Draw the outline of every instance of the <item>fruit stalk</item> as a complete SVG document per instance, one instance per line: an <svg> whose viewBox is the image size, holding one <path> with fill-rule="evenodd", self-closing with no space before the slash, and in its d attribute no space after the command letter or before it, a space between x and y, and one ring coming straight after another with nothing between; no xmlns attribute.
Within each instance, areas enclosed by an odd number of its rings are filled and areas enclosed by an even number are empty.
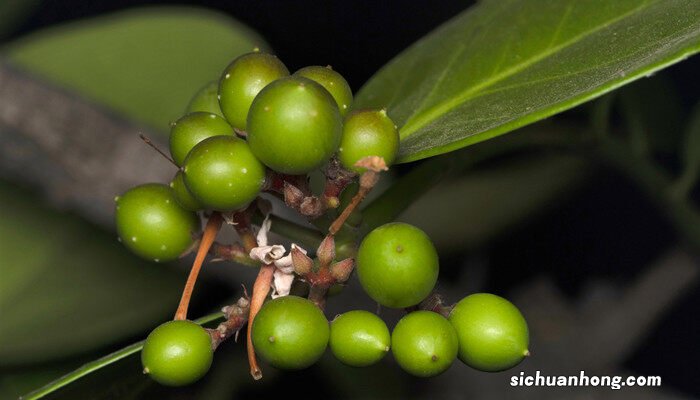
<svg viewBox="0 0 700 400"><path fill-rule="evenodd" d="M182 294L181 299L174 318L176 320L185 320L187 316L188 307L197 278L210 247L213 243L220 228L223 220L221 214L214 212L209 218L206 225L196 256Z"/></svg>
<svg viewBox="0 0 700 400"><path fill-rule="evenodd" d="M252 327L255 317L262 306L270 290L273 278L275 267L271 264L264 264L261 267L254 283L250 303L250 307L248 315L247 338L247 354L250 367L251 376L256 380L262 379L262 372L258 364L252 339ZM234 222L234 226L243 244L246 251L249 252L258 245L250 225L250 217L248 213L250 209L234 214L233 218Z"/></svg>
<svg viewBox="0 0 700 400"><path fill-rule="evenodd" d="M380 157L367 157L358 162L358 165L368 166L368 170L363 173L360 177L360 186L358 191L347 206L331 225L329 229L329 234L334 235L339 231L355 209L364 199L376 184L379 178L379 172L387 169L386 165Z"/></svg>

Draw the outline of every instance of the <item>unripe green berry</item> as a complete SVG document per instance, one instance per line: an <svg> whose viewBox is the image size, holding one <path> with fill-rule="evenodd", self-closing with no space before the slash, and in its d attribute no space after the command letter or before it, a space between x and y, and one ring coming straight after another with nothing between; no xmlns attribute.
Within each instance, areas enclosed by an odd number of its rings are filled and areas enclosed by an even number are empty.
<svg viewBox="0 0 700 400"><path fill-rule="evenodd" d="M366 169L355 166L356 161L369 156L378 156L383 158L387 166L393 165L399 148L399 133L394 123L387 115L385 110L363 110L353 112L345 119L338 156L340 162L345 168L361 174Z"/></svg>
<svg viewBox="0 0 700 400"><path fill-rule="evenodd" d="M248 141L253 152L264 164L276 171L286 174L305 174L324 165L337 149L342 129L342 121L337 105L329 93L320 85L306 78L295 76L278 80L267 86L255 99L250 109L248 120Z"/></svg>
<svg viewBox="0 0 700 400"><path fill-rule="evenodd" d="M208 83L199 90L191 100L187 108L187 113L200 112L206 112L215 114L221 117L224 117L219 105L218 94L218 81L213 81Z"/></svg>
<svg viewBox="0 0 700 400"><path fill-rule="evenodd" d="M329 345L336 358L345 364L357 367L369 366L380 361L390 349L391 338L390 333L384 321L374 314L360 310L353 310L338 316L331 323Z"/></svg>
<svg viewBox="0 0 700 400"><path fill-rule="evenodd" d="M391 338L392 344L392 354L402 369L411 374L421 377L429 377L437 375L449 368L457 356L458 348L458 339L455 330L448 320L439 314L429 311L416 311L410 313L402 318L393 330Z"/></svg>
<svg viewBox="0 0 700 400"><path fill-rule="evenodd" d="M324 67L320 66L309 66L299 70L293 75L305 77L318 83L322 86L332 95L338 106L341 116L345 116L349 108L352 104L353 98L352 91L349 85L342 75L335 71L329 66Z"/></svg>
<svg viewBox="0 0 700 400"><path fill-rule="evenodd" d="M185 320L176 320L164 323L150 333L144 344L141 356L144 372L157 382L169 386L181 386L190 384L200 379L210 368L213 358L213 354L211 338L205 329L193 322Z"/></svg>
<svg viewBox="0 0 700 400"><path fill-rule="evenodd" d="M171 124L170 140L169 141L170 151L174 161L178 166L182 166L186 157L195 145L207 138L217 136L234 136L234 132L231 126L221 117L211 113L201 112L196 112L186 115Z"/></svg>
<svg viewBox="0 0 700 400"><path fill-rule="evenodd" d="M449 316L449 320L455 328L459 338L459 358L466 364L476 369L490 372L506 370L518 364L529 354L528 347L529 337L527 323L518 309L509 301L496 295L485 293L478 293L466 297L455 305Z"/></svg>
<svg viewBox="0 0 700 400"><path fill-rule="evenodd" d="M195 235L200 229L200 221L196 213L186 210L179 205L172 189L165 185L152 183L138 186L131 189L116 199L115 221L118 234L124 245L132 251L142 257L157 262L163 262L175 260L193 244Z"/></svg>
<svg viewBox="0 0 700 400"><path fill-rule="evenodd" d="M187 157L183 166L185 184L194 197L206 208L221 211L231 211L243 208L256 198L264 184L266 171L264 166L253 154L245 140L232 136L217 136L206 139L195 146Z"/></svg>
<svg viewBox="0 0 700 400"><path fill-rule="evenodd" d="M428 236L421 230L411 225L403 223L389 223L373 230L363 240L358 250L356 269L361 285L370 297L382 305L395 308L403 308L417 304L428 296L433 289L438 277L439 267L437 251Z"/></svg>
<svg viewBox="0 0 700 400"><path fill-rule="evenodd" d="M219 101L222 112L232 126L241 130L246 130L247 115L254 99L262 89L270 83L278 79L289 75L289 71L281 61L273 55L256 52L252 52L236 58L224 71L219 83Z"/></svg>
<svg viewBox="0 0 700 400"><path fill-rule="evenodd" d="M309 300L299 297L289 295L266 302L255 317L252 329L253 341L256 351L263 359L277 368L295 370L308 367L317 361L323 354L327 346L329 337L329 327L328 322L322 312Z"/></svg>
<svg viewBox="0 0 700 400"><path fill-rule="evenodd" d="M189 190L186 186L184 180L184 175L182 171L178 171L173 179L170 184L170 186L173 190L176 199L179 205L185 209L191 211L198 211L204 209L201 203L191 194Z"/></svg>

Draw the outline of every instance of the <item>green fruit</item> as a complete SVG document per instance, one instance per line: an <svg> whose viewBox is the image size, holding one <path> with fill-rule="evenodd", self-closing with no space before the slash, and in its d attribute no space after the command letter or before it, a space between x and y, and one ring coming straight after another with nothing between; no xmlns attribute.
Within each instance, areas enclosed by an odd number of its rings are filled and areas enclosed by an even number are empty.
<svg viewBox="0 0 700 400"><path fill-rule="evenodd" d="M247 115L254 99L262 89L270 83L278 79L289 75L289 71L277 57L266 53L253 52L238 57L225 69L219 83L219 101L222 112L231 125L241 130L246 130Z"/></svg>
<svg viewBox="0 0 700 400"><path fill-rule="evenodd" d="M206 208L221 211L229 211L238 210L245 207L258 196L265 180L265 168L252 153L245 140L232 136L217 136L204 140L195 146L185 160L183 171L185 175L185 184L194 197Z"/></svg>
<svg viewBox="0 0 700 400"><path fill-rule="evenodd" d="M193 196L187 188L184 181L184 175L182 171L178 171L173 179L170 184L174 194L177 201L180 206L187 210L194 211L198 211L204 209L200 202Z"/></svg>
<svg viewBox="0 0 700 400"><path fill-rule="evenodd" d="M346 114L353 101L353 97L351 89L349 85L342 75L335 71L329 66L324 67L320 66L309 66L299 70L293 75L304 77L312 80L318 83L326 89L332 96L336 102L342 117Z"/></svg>
<svg viewBox="0 0 700 400"><path fill-rule="evenodd" d="M278 298L265 303L255 318L252 329L253 341L256 351L262 358L277 368L294 370L308 367L317 361L323 354L327 346L329 337L329 327L328 322L322 312L309 300L291 295Z"/></svg>
<svg viewBox="0 0 700 400"><path fill-rule="evenodd" d="M378 362L386 355L390 348L391 339L389 331L384 321L374 314L366 311L356 310L342 314L332 321L330 331L330 347L335 357L345 364L357 367L369 366Z"/></svg>
<svg viewBox="0 0 700 400"><path fill-rule="evenodd" d="M177 320L167 322L159 326L149 334L144 344L141 356L144 372L156 381L164 385L173 386L183 386L199 380L210 368L213 358L213 354L211 338L205 329L193 322L185 320Z"/></svg>
<svg viewBox="0 0 700 400"><path fill-rule="evenodd" d="M439 269L438 255L436 250L429 238L423 231L411 225L403 223L389 223L373 230L363 240L358 250L357 259L357 274L361 284L369 296L382 305L395 308L403 308L417 304L428 296L432 290L437 280Z"/></svg>
<svg viewBox="0 0 700 400"><path fill-rule="evenodd" d="M223 118L211 113L201 112L195 112L184 116L171 125L170 140L169 142L171 155L178 166L182 166L185 159L189 152L200 142L205 139L216 136L234 136L234 132L232 128Z"/></svg>
<svg viewBox="0 0 700 400"><path fill-rule="evenodd" d="M286 174L305 174L324 165L337 149L342 131L342 120L335 101L323 87L308 79L301 77L290 77L275 81L260 92L252 104L248 118L248 141L253 152L261 161L273 170Z"/></svg>
<svg viewBox="0 0 700 400"><path fill-rule="evenodd" d="M529 335L526 321L518 309L509 301L496 295L484 293L478 293L466 297L456 304L450 314L449 319L456 330L459 338L459 358L466 364L476 369L484 371L502 371L513 367L521 362L529 353L528 349Z"/></svg>
<svg viewBox="0 0 700 400"><path fill-rule="evenodd" d="M224 116L220 108L218 97L218 81L213 81L208 83L199 90L191 100L187 108L187 113L198 112L206 112L215 114L222 117Z"/></svg>
<svg viewBox="0 0 700 400"><path fill-rule="evenodd" d="M186 210L179 205L171 188L165 185L152 183L138 186L131 189L122 195L116 198L115 222L119 237L126 247L141 257L158 262L163 262L175 260L193 244L195 235L200 229L200 221L196 213Z"/></svg>
<svg viewBox="0 0 700 400"><path fill-rule="evenodd" d="M341 163L345 168L361 174L366 169L354 166L357 161L368 156L381 156L389 167L394 162L399 148L399 133L394 123L387 115L385 110L363 110L351 113L344 121L343 131L338 156Z"/></svg>
<svg viewBox="0 0 700 400"><path fill-rule="evenodd" d="M392 344L392 354L402 369L411 374L421 377L428 377L437 375L448 369L457 356L458 350L458 339L455 330L448 320L439 314L429 311L415 311L403 317L393 330L391 338Z"/></svg>

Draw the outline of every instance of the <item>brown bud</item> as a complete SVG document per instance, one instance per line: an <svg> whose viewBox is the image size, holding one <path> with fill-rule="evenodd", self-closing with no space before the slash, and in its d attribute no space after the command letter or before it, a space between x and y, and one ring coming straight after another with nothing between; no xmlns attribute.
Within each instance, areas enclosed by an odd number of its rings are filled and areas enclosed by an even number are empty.
<svg viewBox="0 0 700 400"><path fill-rule="evenodd" d="M291 252L292 263L295 272L299 275L305 275L312 271L313 265L313 260L305 254L297 247L292 247Z"/></svg>
<svg viewBox="0 0 700 400"><path fill-rule="evenodd" d="M331 275L337 282L342 283L347 281L354 268L354 259L348 258L333 264L330 268Z"/></svg>
<svg viewBox="0 0 700 400"><path fill-rule="evenodd" d="M317 197L313 196L309 196L304 198L299 207L298 206L299 211L302 215L315 217L319 216L323 213L324 209L322 203Z"/></svg>
<svg viewBox="0 0 700 400"><path fill-rule="evenodd" d="M322 268L330 265L333 261L335 257L335 241L333 235L327 235L323 240L319 246L317 250L317 257Z"/></svg>
<svg viewBox="0 0 700 400"><path fill-rule="evenodd" d="M284 193L285 203L289 206L293 208L298 208L301 204L305 197L302 191L295 186L294 186L286 182L284 184Z"/></svg>

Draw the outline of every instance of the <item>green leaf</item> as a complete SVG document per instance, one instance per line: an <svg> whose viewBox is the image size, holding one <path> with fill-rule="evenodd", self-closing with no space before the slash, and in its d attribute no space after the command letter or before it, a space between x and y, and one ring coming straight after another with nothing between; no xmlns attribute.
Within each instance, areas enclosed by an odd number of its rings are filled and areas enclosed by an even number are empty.
<svg viewBox="0 0 700 400"><path fill-rule="evenodd" d="M6 47L3 52L12 61L42 77L108 106L129 117L163 131L168 130L168 123L181 116L193 95L206 83L218 78L225 66L235 57L256 47L267 48L261 38L241 24L215 12L192 8L157 7L131 10L47 29L24 38Z"/></svg>
<svg viewBox="0 0 700 400"><path fill-rule="evenodd" d="M494 137L575 106L681 60L700 50L700 9L696 0L598 0L584 1L504 0L480 3L446 23L395 58L367 83L356 97L356 107L385 107L401 129L400 162L407 162L447 152Z"/></svg>
<svg viewBox="0 0 700 400"><path fill-rule="evenodd" d="M2 257L2 278L0 282L0 367L6 368L14 366L35 364L97 349L142 332L170 315L177 302L184 277L165 266L148 263L133 256L117 241L115 235L105 233L75 217L48 209L34 197L0 181L0 203L4 207L0 224L0 253Z"/></svg>

